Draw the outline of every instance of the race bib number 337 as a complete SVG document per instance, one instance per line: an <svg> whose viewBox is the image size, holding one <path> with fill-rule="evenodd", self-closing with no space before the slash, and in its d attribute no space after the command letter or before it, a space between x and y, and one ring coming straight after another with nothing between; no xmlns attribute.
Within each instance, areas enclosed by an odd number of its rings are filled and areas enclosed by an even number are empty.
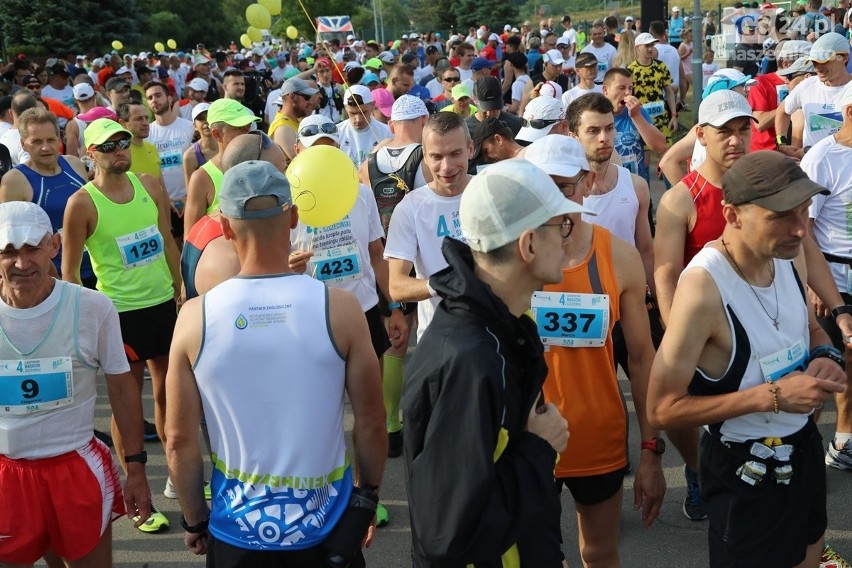
<svg viewBox="0 0 852 568"><path fill-rule="evenodd" d="M609 327L610 312L608 294L589 294L546 292L534 292L531 308L543 345L570 347L599 347L605 345Z"/></svg>
<svg viewBox="0 0 852 568"><path fill-rule="evenodd" d="M0 360L0 415L24 415L39 411L52 409L68 405L73 401L73 376L71 358L67 357L14 360Z"/></svg>

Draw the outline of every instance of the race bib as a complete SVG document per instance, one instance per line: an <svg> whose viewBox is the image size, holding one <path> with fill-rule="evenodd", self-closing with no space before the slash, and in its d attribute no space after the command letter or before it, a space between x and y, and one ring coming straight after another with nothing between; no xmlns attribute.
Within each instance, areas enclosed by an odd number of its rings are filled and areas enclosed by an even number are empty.
<svg viewBox="0 0 852 568"><path fill-rule="evenodd" d="M635 154L621 155L622 163L622 167L626 168L633 174L638 174L638 158Z"/></svg>
<svg viewBox="0 0 852 568"><path fill-rule="evenodd" d="M780 85L776 85L777 101L779 107L786 98L789 94L789 88L785 83Z"/></svg>
<svg viewBox="0 0 852 568"><path fill-rule="evenodd" d="M837 133L842 125L843 121L842 113L838 111L833 103L808 103L803 106L803 112L805 116L805 129L810 133L815 134L821 138Z"/></svg>
<svg viewBox="0 0 852 568"><path fill-rule="evenodd" d="M609 296L605 294L591 294L544 292L535 292L532 297L531 308L542 342L546 346L581 347L600 347L605 345L609 326L610 311Z"/></svg>
<svg viewBox="0 0 852 568"><path fill-rule="evenodd" d="M69 405L73 400L73 375L71 357L58 357L54 358L12 360L0 360L0 415L15 416L26 415L34 412L53 409Z"/></svg>
<svg viewBox="0 0 852 568"><path fill-rule="evenodd" d="M665 113L665 101L656 101L643 104L642 106L651 117L654 118L661 116Z"/></svg>
<svg viewBox="0 0 852 568"><path fill-rule="evenodd" d="M146 265L151 263L161 257L164 253L163 241L161 233L155 224L136 232L115 238L120 252L123 264L125 268L132 268Z"/></svg>
<svg viewBox="0 0 852 568"><path fill-rule="evenodd" d="M346 246L327 249L315 255L312 259L314 266L313 276L320 281L332 283L340 283L348 280L361 279L362 273L357 244L351 244Z"/></svg>
<svg viewBox="0 0 852 568"><path fill-rule="evenodd" d="M601 76L607 72L608 66L607 62L603 61L599 61L597 64L597 68L598 76Z"/></svg>
<svg viewBox="0 0 852 568"><path fill-rule="evenodd" d="M160 165L162 170L178 167L182 167L182 153L175 153L171 154L162 155Z"/></svg>
<svg viewBox="0 0 852 568"><path fill-rule="evenodd" d="M846 264L845 268L846 274L846 294L852 294L852 267Z"/></svg>
<svg viewBox="0 0 852 568"><path fill-rule="evenodd" d="M794 371L799 371L804 370L808 353L805 346L804 340L801 339L789 347L776 352L760 359L759 363L765 379L768 382L773 382Z"/></svg>

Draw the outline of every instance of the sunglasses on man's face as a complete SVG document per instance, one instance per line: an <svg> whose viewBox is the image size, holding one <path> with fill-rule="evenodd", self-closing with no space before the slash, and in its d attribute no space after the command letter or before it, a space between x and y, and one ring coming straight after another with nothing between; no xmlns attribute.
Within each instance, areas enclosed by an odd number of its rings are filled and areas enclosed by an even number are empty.
<svg viewBox="0 0 852 568"><path fill-rule="evenodd" d="M446 82L458 82L460 81L460 77L444 77L443 81L444 80Z"/></svg>
<svg viewBox="0 0 852 568"><path fill-rule="evenodd" d="M318 125L309 125L300 129L299 134L300 137L304 136L309 137L314 136L321 132L327 134L336 134L338 130L336 125L331 123L325 123Z"/></svg>
<svg viewBox="0 0 852 568"><path fill-rule="evenodd" d="M131 142L131 138L123 138L123 139L112 141L108 141L98 145L94 146L95 150L102 153L112 153L119 149L126 150L130 148Z"/></svg>

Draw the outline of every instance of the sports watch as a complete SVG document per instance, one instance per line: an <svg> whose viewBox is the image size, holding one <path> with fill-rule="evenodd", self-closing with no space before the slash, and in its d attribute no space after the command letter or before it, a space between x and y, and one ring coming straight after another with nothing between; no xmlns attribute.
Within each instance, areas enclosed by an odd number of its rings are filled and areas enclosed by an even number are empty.
<svg viewBox="0 0 852 568"><path fill-rule="evenodd" d="M641 450L648 450L652 452L657 455L663 455L666 450L666 445L664 439L657 437L650 440L641 442Z"/></svg>

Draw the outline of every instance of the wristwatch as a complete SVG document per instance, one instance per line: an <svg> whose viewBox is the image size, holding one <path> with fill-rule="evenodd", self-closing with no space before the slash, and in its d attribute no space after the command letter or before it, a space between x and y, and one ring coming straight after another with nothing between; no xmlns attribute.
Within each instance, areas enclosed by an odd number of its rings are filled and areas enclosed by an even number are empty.
<svg viewBox="0 0 852 568"><path fill-rule="evenodd" d="M187 532L193 534L200 534L206 532L208 528L209 522L209 516L198 523L194 525L188 525L184 516L181 514L180 523L181 527Z"/></svg>
<svg viewBox="0 0 852 568"><path fill-rule="evenodd" d="M143 464L147 464L147 452L143 450L139 454L125 455L124 459L125 463L130 463L134 462Z"/></svg>
<svg viewBox="0 0 852 568"><path fill-rule="evenodd" d="M852 314L852 305L841 305L831 310L832 319L836 319L839 316L845 314Z"/></svg>
<svg viewBox="0 0 852 568"><path fill-rule="evenodd" d="M841 368L845 370L846 366L845 358L839 350L832 345L828 344L816 346L810 353L809 361L819 358L827 358L838 364Z"/></svg>
<svg viewBox="0 0 852 568"><path fill-rule="evenodd" d="M657 455L663 455L666 450L666 445L664 439L657 437L650 440L641 442L641 450L648 450L652 452Z"/></svg>
<svg viewBox="0 0 852 568"><path fill-rule="evenodd" d="M392 302L388 304L388 309L391 310L401 310L403 306L400 302Z"/></svg>
<svg viewBox="0 0 852 568"><path fill-rule="evenodd" d="M776 149L781 146L784 145L789 145L789 141L786 136L780 134L776 136Z"/></svg>

